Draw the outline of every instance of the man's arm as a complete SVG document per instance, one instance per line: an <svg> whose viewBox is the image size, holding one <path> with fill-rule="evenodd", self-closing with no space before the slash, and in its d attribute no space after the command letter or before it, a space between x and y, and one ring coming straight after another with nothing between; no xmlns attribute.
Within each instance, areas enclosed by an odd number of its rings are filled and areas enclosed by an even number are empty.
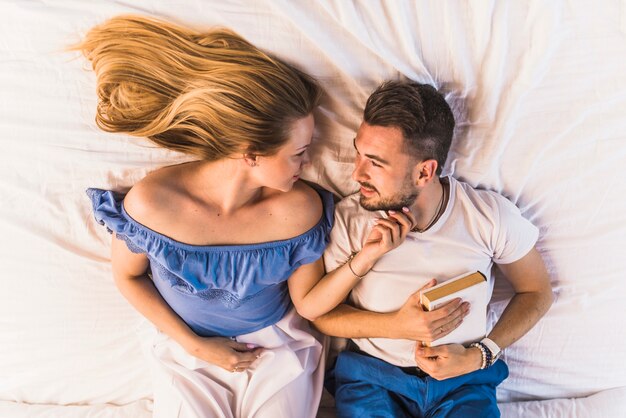
<svg viewBox="0 0 626 418"><path fill-rule="evenodd" d="M445 336L459 326L469 310L468 304L457 298L432 311L424 311L420 303L419 294L424 290L435 285L436 281L432 280L408 298L406 302L399 310L387 313L380 313L361 310L346 304L341 304L328 313L316 319L313 324L323 333L332 336L348 338L378 338L407 339L419 341L430 341Z"/></svg>
<svg viewBox="0 0 626 418"><path fill-rule="evenodd" d="M336 308L324 315L316 319L313 324L316 328L326 335L346 338L392 338L391 334L391 330L388 325L392 320L392 313L379 313L361 310L347 304L340 304Z"/></svg>
<svg viewBox="0 0 626 418"><path fill-rule="evenodd" d="M514 288L515 294L509 303L488 337L496 342L501 349L508 347L529 331L549 309L553 301L553 295L548 273L541 256L534 247L528 254L521 259L510 264L503 264L497 265Z"/></svg>
<svg viewBox="0 0 626 418"><path fill-rule="evenodd" d="M516 262L498 265L513 287L515 294L509 303L489 336L502 349L506 348L520 338L531 329L548 310L552 303L553 297L548 274L543 261L538 251L534 247L530 252ZM422 346L416 350L416 361L418 366L435 378L440 380L468 373L477 370L481 364L481 351L477 348L465 348L458 343L430 348Z"/></svg>

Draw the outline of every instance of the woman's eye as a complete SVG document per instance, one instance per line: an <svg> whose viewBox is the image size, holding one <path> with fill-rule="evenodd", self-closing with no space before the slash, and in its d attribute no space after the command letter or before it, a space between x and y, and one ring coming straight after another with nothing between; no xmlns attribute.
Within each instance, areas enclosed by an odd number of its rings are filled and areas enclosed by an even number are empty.
<svg viewBox="0 0 626 418"><path fill-rule="evenodd" d="M298 157L300 156L303 156L305 152L306 151L303 151L297 154L294 155Z"/></svg>

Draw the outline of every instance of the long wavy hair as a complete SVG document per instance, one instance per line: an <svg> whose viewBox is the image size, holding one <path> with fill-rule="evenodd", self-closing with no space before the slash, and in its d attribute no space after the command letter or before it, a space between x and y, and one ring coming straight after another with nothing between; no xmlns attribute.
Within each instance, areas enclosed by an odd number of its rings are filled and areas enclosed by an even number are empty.
<svg viewBox="0 0 626 418"><path fill-rule="evenodd" d="M97 77L98 106L95 123L103 130L148 138L159 146L193 155L205 160L212 161L231 156L236 153L252 153L260 155L272 155L287 141L292 123L310 114L318 103L321 95L321 89L314 79L290 65L260 50L229 29L218 28L201 33L160 20L141 16L126 15L113 18L91 29L82 42L70 49L79 50L90 60Z"/></svg>

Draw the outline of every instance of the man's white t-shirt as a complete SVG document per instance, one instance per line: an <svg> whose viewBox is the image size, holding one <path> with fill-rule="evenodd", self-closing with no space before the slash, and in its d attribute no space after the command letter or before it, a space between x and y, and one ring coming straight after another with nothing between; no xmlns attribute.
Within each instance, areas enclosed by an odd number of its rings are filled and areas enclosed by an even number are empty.
<svg viewBox="0 0 626 418"><path fill-rule="evenodd" d="M538 237L538 229L521 216L519 209L504 197L494 192L476 189L451 177L447 177L450 185L449 199L445 211L433 226L423 233L411 232L400 246L384 255L352 291L349 297L349 303L357 308L377 312L390 312L399 309L411 295L433 278L439 283L467 272L480 271L488 278L490 292L493 288L491 269L494 262L498 264L509 264L522 258L533 248ZM359 251L371 229L374 219L387 216L384 211L367 211L359 204L360 194L356 193L343 199L336 207L335 222L330 238L331 242L324 254L325 267L328 273L346 262L351 253ZM353 340L362 351L398 366L417 366L414 359L415 341L408 340L377 338L359 338Z"/></svg>

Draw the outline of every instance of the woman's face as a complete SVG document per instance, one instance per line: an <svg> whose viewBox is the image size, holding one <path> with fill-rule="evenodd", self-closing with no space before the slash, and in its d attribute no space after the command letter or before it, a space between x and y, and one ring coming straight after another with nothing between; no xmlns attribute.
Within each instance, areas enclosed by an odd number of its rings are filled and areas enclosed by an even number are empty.
<svg viewBox="0 0 626 418"><path fill-rule="evenodd" d="M312 114L300 119L292 123L290 135L288 141L280 149L277 153L271 156L258 156L257 177L263 186L283 191L289 191L300 177L303 167L310 162L308 150L311 142L314 126L314 119Z"/></svg>

